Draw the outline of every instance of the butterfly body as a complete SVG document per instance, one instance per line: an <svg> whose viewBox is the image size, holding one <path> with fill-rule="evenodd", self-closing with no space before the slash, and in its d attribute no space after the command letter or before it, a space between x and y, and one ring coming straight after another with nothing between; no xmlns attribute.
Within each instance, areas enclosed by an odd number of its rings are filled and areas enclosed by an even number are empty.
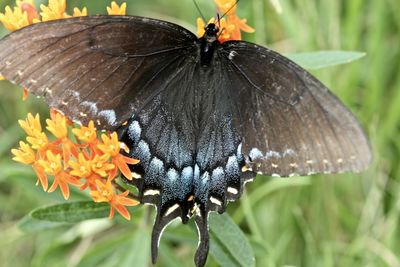
<svg viewBox="0 0 400 267"><path fill-rule="evenodd" d="M200 61L203 66L209 66L211 63L216 48L219 43L217 33L218 35L219 29L215 24L211 23L205 27L205 32L204 36L199 39L201 55Z"/></svg>
<svg viewBox="0 0 400 267"><path fill-rule="evenodd" d="M204 36L199 38L180 26L167 22L148 18L124 16L94 16L39 23L15 32L0 41L0 74L15 83L25 86L34 94L43 97L50 106L59 110L75 121L86 124L93 119L99 129L118 130L120 138L130 149L129 156L139 159L140 163L131 168L135 178L132 182L138 187L140 200L156 206L157 212L152 238L152 258L156 260L160 237L165 227L177 217L186 223L193 214L199 233L199 243L195 260L197 267L205 264L209 246L208 235L208 215L210 211L224 212L228 202L240 198L245 183L254 178L257 173L273 176L289 176L364 170L371 161L370 147L362 129L355 118L327 88L307 72L286 58L266 48L243 41L228 41L221 44L218 40L219 28L214 24L207 25Z"/></svg>

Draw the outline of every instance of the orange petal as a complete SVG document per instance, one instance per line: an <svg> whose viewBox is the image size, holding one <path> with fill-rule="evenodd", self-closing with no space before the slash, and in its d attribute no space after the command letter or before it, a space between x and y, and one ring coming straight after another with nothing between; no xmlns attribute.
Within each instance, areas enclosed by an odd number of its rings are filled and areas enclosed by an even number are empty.
<svg viewBox="0 0 400 267"><path fill-rule="evenodd" d="M132 180L132 174L128 166L122 157L118 156L117 157L115 160L116 160L116 164L121 172L128 180Z"/></svg>
<svg viewBox="0 0 400 267"><path fill-rule="evenodd" d="M48 191L50 193L55 191L58 185L58 181L59 180L55 179L52 184Z"/></svg>
<svg viewBox="0 0 400 267"><path fill-rule="evenodd" d="M83 183L77 179L70 175L66 173L64 173L63 179L70 184L71 184L75 186L79 186L79 187L83 185Z"/></svg>
<svg viewBox="0 0 400 267"><path fill-rule="evenodd" d="M122 155L120 155L124 161L128 164L137 164L141 161L140 160L132 158Z"/></svg>
<svg viewBox="0 0 400 267"><path fill-rule="evenodd" d="M115 208L125 219L130 220L131 217L128 210L127 209L127 208L121 205L115 205Z"/></svg>
<svg viewBox="0 0 400 267"><path fill-rule="evenodd" d="M25 101L28 99L28 92L27 88L23 88L23 93L22 100Z"/></svg>
<svg viewBox="0 0 400 267"><path fill-rule="evenodd" d="M70 193L68 184L63 182L60 182L60 188L64 198L66 201L69 197Z"/></svg>
<svg viewBox="0 0 400 267"><path fill-rule="evenodd" d="M22 3L21 5L21 9L22 11L27 13L28 17L28 20L30 24L32 24L34 19L37 19L39 16L37 11L34 6L33 6L28 3Z"/></svg>
<svg viewBox="0 0 400 267"><path fill-rule="evenodd" d="M47 191L48 185L48 180L46 175L43 170L40 166L33 165L33 168L44 191Z"/></svg>
<svg viewBox="0 0 400 267"><path fill-rule="evenodd" d="M118 167L116 166L115 168L109 171L109 175L108 180L112 181L117 175L118 171Z"/></svg>
<svg viewBox="0 0 400 267"><path fill-rule="evenodd" d="M114 209L111 205L110 210L109 217L107 218L112 219L114 216Z"/></svg>
<svg viewBox="0 0 400 267"><path fill-rule="evenodd" d="M118 203L125 206L136 206L140 204L140 202L136 200L124 197L119 197L118 199Z"/></svg>

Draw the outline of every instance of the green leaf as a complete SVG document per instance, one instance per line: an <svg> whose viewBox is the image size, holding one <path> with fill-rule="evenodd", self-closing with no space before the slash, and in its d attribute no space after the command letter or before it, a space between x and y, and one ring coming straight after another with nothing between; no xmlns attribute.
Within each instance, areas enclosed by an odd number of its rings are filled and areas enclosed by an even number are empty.
<svg viewBox="0 0 400 267"><path fill-rule="evenodd" d="M17 227L26 233L33 233L43 231L49 229L55 228L66 225L66 223L57 222L53 222L40 220L34 218L29 214L25 216L18 222Z"/></svg>
<svg viewBox="0 0 400 267"><path fill-rule="evenodd" d="M151 229L144 226L138 231L136 231L129 246L125 246L123 250L123 254L120 256L118 266L121 267L129 267L133 266L138 267L145 267L150 266L151 252L150 254L151 234Z"/></svg>
<svg viewBox="0 0 400 267"><path fill-rule="evenodd" d="M332 66L349 63L365 56L367 54L363 52L345 51L318 51L316 52L297 53L289 54L284 54L289 58L301 66L306 69L319 69L327 67Z"/></svg>
<svg viewBox="0 0 400 267"><path fill-rule="evenodd" d="M245 235L241 230L227 214L222 214L222 215L210 213L209 217L212 240L210 247L210 252L221 266L241 266L250 267L255 265L255 260L254 253Z"/></svg>
<svg viewBox="0 0 400 267"><path fill-rule="evenodd" d="M129 243L132 239L132 232L128 230L115 233L92 244L85 253L77 265L77 267L108 266L118 266L119 258L119 253L122 249L129 252Z"/></svg>
<svg viewBox="0 0 400 267"><path fill-rule="evenodd" d="M92 201L81 201L83 202L64 203L40 208L36 209L31 212L30 216L35 219L53 222L61 222L74 223L79 222L85 220L92 219L103 218L108 216L110 207L108 203L96 203Z"/></svg>

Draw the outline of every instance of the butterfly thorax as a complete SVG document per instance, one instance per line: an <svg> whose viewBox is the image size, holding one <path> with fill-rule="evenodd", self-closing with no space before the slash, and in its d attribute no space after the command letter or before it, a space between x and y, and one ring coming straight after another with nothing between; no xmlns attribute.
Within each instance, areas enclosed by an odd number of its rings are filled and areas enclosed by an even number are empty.
<svg viewBox="0 0 400 267"><path fill-rule="evenodd" d="M209 66L213 58L215 49L218 43L219 43L217 35L219 31L219 27L212 23L209 23L205 28L205 32L204 36L199 39L201 55L201 59L200 61L201 65L205 66Z"/></svg>

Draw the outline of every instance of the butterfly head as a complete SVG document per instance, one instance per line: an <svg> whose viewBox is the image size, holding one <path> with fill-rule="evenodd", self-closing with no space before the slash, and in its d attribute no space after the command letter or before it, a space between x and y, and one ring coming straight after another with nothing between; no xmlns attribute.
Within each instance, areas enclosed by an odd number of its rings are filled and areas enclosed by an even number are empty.
<svg viewBox="0 0 400 267"><path fill-rule="evenodd" d="M211 43L216 41L218 39L217 35L219 31L219 27L215 24L214 23L210 23L205 26L205 32L204 37L207 41Z"/></svg>

